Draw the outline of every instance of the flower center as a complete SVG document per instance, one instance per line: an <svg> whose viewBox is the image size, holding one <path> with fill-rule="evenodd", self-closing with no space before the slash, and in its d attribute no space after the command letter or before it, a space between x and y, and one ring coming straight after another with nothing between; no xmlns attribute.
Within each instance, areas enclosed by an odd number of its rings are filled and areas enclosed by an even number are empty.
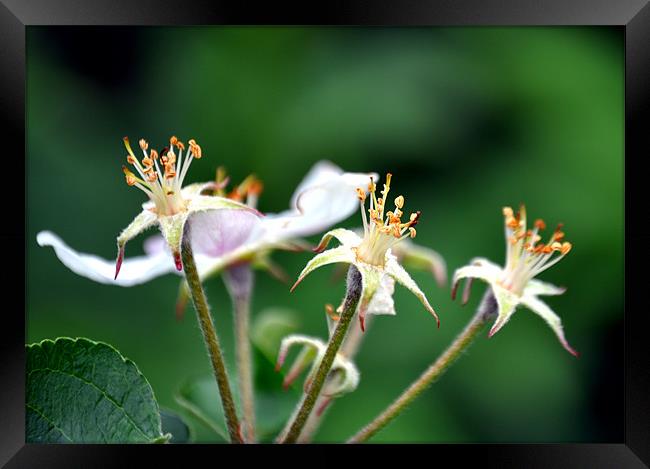
<svg viewBox="0 0 650 469"><path fill-rule="evenodd" d="M174 136L171 136L169 147L164 149L160 155L153 149L149 150L149 145L143 138L138 141L144 156L140 162L132 151L128 137L124 137L123 141L128 152L127 162L135 168L137 175L124 165L122 167L128 185L137 187L147 194L150 199L155 205L155 210L158 215L173 215L187 209L181 194L182 185L193 158L200 159L202 155L201 147L193 139L189 140L187 150L183 159L184 144ZM176 148L178 155L174 152Z"/></svg>
<svg viewBox="0 0 650 469"><path fill-rule="evenodd" d="M390 188L392 174L388 173L379 198L376 197L376 186L372 178L368 187L370 201L368 210L370 222L365 211L366 192L362 189L357 187L357 192L360 203L364 229L364 236L362 242L356 249L358 259L369 264L384 267L387 250L406 237L414 238L416 234L415 227L419 220L420 212L411 213L408 222L402 223L401 218L403 214L404 198L401 194L394 200L395 210L384 213L385 205Z"/></svg>
<svg viewBox="0 0 650 469"><path fill-rule="evenodd" d="M572 244L563 240L565 235L561 230L563 224L559 224L546 244L539 242L542 238L538 233L546 229L546 223L541 219L537 219L532 230L526 230L526 215L525 208L522 204L516 217L511 207L504 207L503 211L505 226L507 252L506 263L503 276L500 282L502 286L521 296L528 281L543 271L560 261L572 248Z"/></svg>

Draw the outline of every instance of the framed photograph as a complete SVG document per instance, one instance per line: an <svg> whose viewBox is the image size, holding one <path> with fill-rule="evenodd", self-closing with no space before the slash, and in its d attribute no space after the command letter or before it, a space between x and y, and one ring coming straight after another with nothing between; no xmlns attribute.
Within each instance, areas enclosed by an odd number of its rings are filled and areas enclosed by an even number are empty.
<svg viewBox="0 0 650 469"><path fill-rule="evenodd" d="M648 467L650 459L647 318L641 301L645 276L640 267L648 260L643 206L650 74L650 9L644 0L620 2L424 2L324 5L314 10L249 9L223 3L189 2L3 1L0 11L7 180L9 197L1 237L5 247L4 298L25 300L7 302L0 368L0 463L9 467L116 467L151 443L166 447L146 454L159 461L195 448L211 452L211 444L254 443L256 448L295 443L327 451L335 444L401 451L409 443L435 445L436 454L462 461L478 458L496 467Z"/></svg>

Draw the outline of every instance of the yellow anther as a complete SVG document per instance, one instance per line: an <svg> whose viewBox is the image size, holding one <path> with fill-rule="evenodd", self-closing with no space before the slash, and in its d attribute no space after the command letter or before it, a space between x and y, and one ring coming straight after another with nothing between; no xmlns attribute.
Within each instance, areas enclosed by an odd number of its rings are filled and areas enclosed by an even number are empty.
<svg viewBox="0 0 650 469"><path fill-rule="evenodd" d="M178 142L177 140L176 147L181 151L185 149L185 145L179 140Z"/></svg>
<svg viewBox="0 0 650 469"><path fill-rule="evenodd" d="M563 242L565 243L562 243L561 252L562 255L566 255L571 249L572 247L571 243L567 242Z"/></svg>
<svg viewBox="0 0 650 469"><path fill-rule="evenodd" d="M142 162L143 166L148 167L152 167L153 165L153 161L151 158L147 157L146 157L142 159Z"/></svg>
<svg viewBox="0 0 650 469"><path fill-rule="evenodd" d="M366 194L364 190L360 188L356 188L356 191L358 199L362 202L365 202L366 196Z"/></svg>
<svg viewBox="0 0 650 469"><path fill-rule="evenodd" d="M562 247L562 244L558 242L554 242L551 244L551 248L555 251L561 251Z"/></svg>
<svg viewBox="0 0 650 469"><path fill-rule="evenodd" d="M553 250L552 246L550 245L545 245L542 250L542 251L544 254L548 254L552 252Z"/></svg>
<svg viewBox="0 0 650 469"><path fill-rule="evenodd" d="M157 160L159 157L158 152L154 149L153 148L150 152L150 157L155 160Z"/></svg>
<svg viewBox="0 0 650 469"><path fill-rule="evenodd" d="M170 139L170 147L175 146L177 145L178 140L176 136L172 136Z"/></svg>
<svg viewBox="0 0 650 469"><path fill-rule="evenodd" d="M147 174L147 180L150 182L156 182L158 178L157 174L154 172L152 171Z"/></svg>
<svg viewBox="0 0 650 469"><path fill-rule="evenodd" d="M140 139L139 141L139 145L142 150L147 150L148 148L148 144L145 139Z"/></svg>
<svg viewBox="0 0 650 469"><path fill-rule="evenodd" d="M368 191L372 193L374 193L376 190L376 185L374 182L373 178L371 176L370 181L370 182L368 186Z"/></svg>
<svg viewBox="0 0 650 469"><path fill-rule="evenodd" d="M546 225L544 221L541 219L537 219L534 224L535 227L539 229L537 230L544 230L546 229Z"/></svg>
<svg viewBox="0 0 650 469"><path fill-rule="evenodd" d="M127 161L128 163L133 165L136 164L137 160L134 156L130 155L127 155Z"/></svg>
<svg viewBox="0 0 650 469"><path fill-rule="evenodd" d="M410 238L415 238L416 236L416 229L412 227L410 227L409 230Z"/></svg>
<svg viewBox="0 0 650 469"><path fill-rule="evenodd" d="M507 219L512 218L514 214L513 213L513 209L510 207L503 207L503 214L506 218Z"/></svg>
<svg viewBox="0 0 650 469"><path fill-rule="evenodd" d="M396 207L400 209L403 208L404 202L404 197L401 195L397 197L394 202Z"/></svg>

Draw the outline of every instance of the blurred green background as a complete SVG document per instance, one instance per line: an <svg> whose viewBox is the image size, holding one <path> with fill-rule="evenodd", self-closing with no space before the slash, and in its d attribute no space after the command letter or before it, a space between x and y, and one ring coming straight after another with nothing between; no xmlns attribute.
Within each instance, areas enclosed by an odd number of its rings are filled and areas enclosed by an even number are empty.
<svg viewBox="0 0 650 469"><path fill-rule="evenodd" d="M621 28L217 28L57 28L28 27L27 98L27 343L58 336L84 336L112 344L136 363L152 385L161 406L180 411L173 394L182 381L211 371L192 309L180 323L173 316L179 277L169 275L141 286L125 288L98 284L74 274L57 260L52 250L37 247L35 233L46 228L57 233L74 249L114 259L116 236L140 209L144 194L124 184L122 136L145 137L153 147L162 148L171 134L200 142L205 158L193 164L188 181L211 180L218 165L225 165L236 182L253 171L265 181L260 210L274 212L285 209L296 184L316 161L327 158L349 171L393 172L393 190L405 195L407 209L423 211L416 242L437 249L446 259L450 273L476 255L501 263L505 260L501 207L525 202L531 219L543 217L550 226L562 221L574 251L540 278L569 288L563 296L545 298L562 319L569 342L583 355L577 360L566 352L542 319L522 307L503 330L488 341L486 332L455 366L373 441L382 442L532 442L623 441L623 36ZM343 441L382 410L446 347L471 316L485 286L476 282L470 303L463 308L425 272L412 273L442 318L440 330L411 293L396 287L397 316L376 318L356 361L363 377L359 389L334 403L316 441ZM258 274L253 317L267 307L287 307L299 313L302 332L326 338L323 304L340 302L344 283L332 283L332 268L316 271L295 292L263 273ZM234 359L230 302L220 279L214 279L206 286L228 361ZM276 253L273 258L294 278L311 254ZM140 254L143 237L130 243L127 255ZM192 421L198 439L211 439L210 433ZM344 225L359 226L356 213Z"/></svg>

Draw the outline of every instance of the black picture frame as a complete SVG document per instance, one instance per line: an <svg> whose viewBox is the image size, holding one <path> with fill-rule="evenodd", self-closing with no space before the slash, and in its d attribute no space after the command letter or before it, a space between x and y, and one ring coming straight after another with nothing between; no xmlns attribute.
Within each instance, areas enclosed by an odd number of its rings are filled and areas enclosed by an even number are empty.
<svg viewBox="0 0 650 469"><path fill-rule="evenodd" d="M472 460L499 467L648 467L650 460L650 369L647 359L649 342L645 337L649 321L643 298L645 278L640 268L650 260L647 247L650 234L644 227L646 194L643 165L648 153L644 145L648 139L647 118L650 113L650 8L647 0L500 0L391 1L373 2L357 0L326 2L316 5L307 2L285 7L275 3L256 6L212 1L100 0L0 0L0 61L2 68L0 79L4 143L9 145L12 160L25 153L25 103L26 27L32 25L199 25L203 24L356 25L438 26L465 25L609 25L623 28L625 36L625 233L626 300L625 305L625 370L625 432L624 441L614 444L438 445L432 450L419 447L432 463L450 459L456 464ZM28 286L19 266L26 263L18 247L23 241L27 251L25 220L19 209L26 208L26 180L12 175L9 203L3 204L0 238L3 266L1 277L5 306L3 313L3 340L0 345L0 463L9 468L36 467L128 467L133 459L146 453L147 466L172 461L172 453L184 461L198 461L204 456L216 458L211 445L168 445L158 451L153 447L118 445L25 445L24 399L25 385L25 322L19 307L9 307L9 299L26 300ZM361 457L385 453L383 444L351 448L362 453ZM402 452L414 449L410 444L388 450L400 460ZM19 203L21 187L25 196L24 206ZM292 456L283 452L282 463ZM381 452L370 454L369 447ZM323 446L311 446L321 451ZM25 294L21 299L21 285Z"/></svg>

